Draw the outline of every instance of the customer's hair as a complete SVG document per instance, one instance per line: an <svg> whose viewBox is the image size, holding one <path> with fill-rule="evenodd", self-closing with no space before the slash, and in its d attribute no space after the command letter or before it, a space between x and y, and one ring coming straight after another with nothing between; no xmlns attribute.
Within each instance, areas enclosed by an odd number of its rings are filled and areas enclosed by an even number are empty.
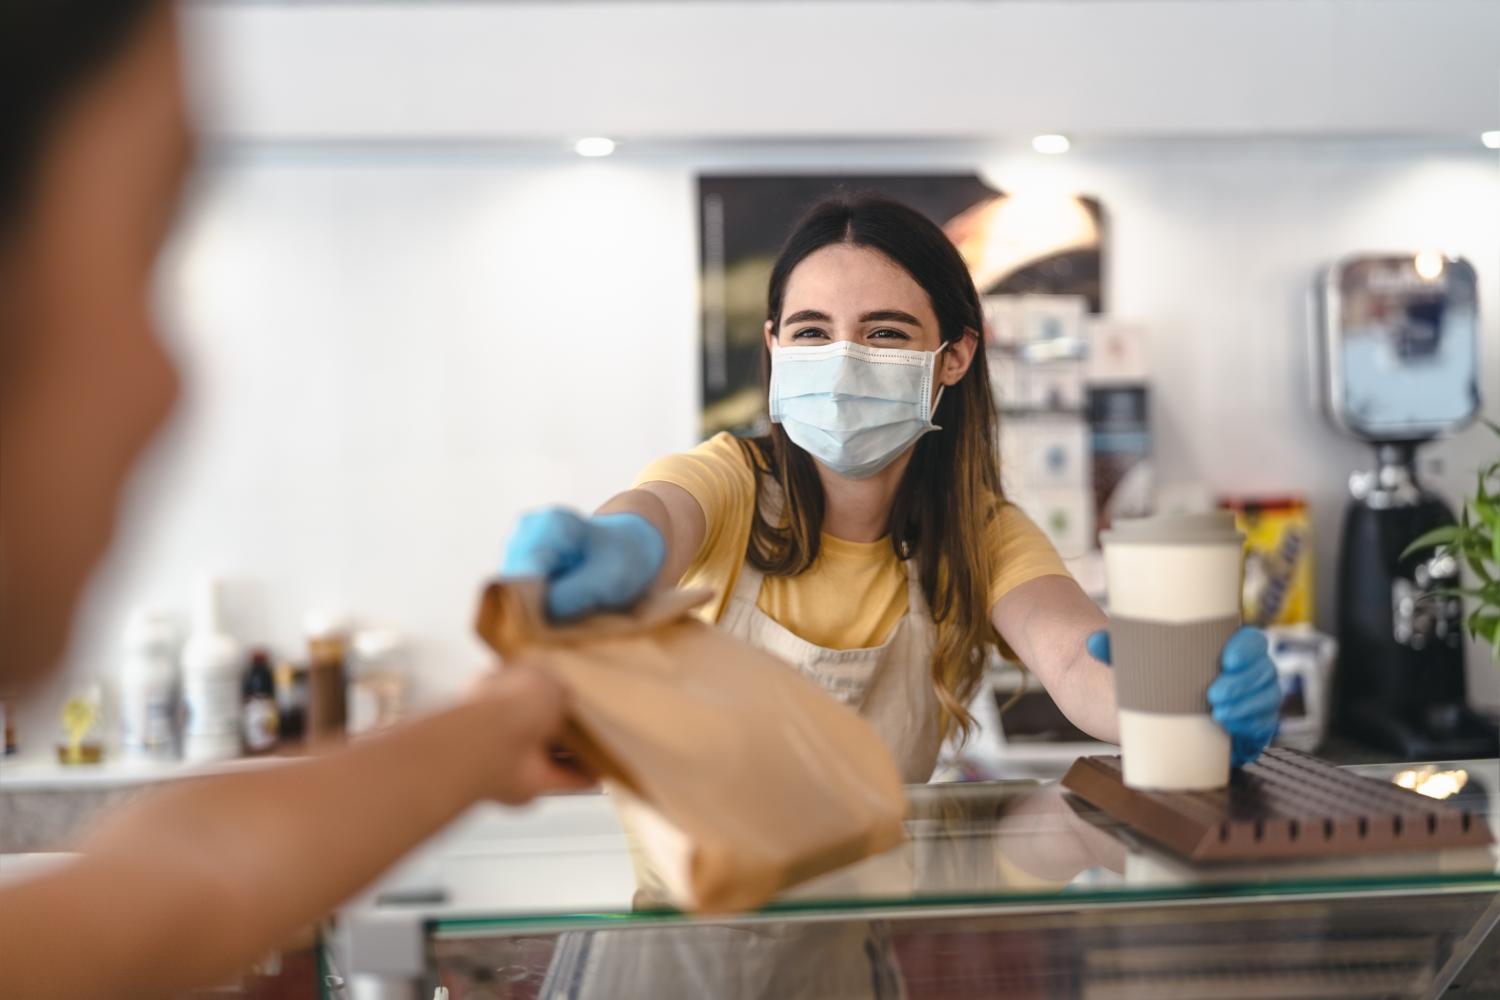
<svg viewBox="0 0 1500 1000"><path fill-rule="evenodd" d="M143 13L163 0L0 0L0 232L11 225L25 199L39 154L60 107L124 45L143 18Z"/></svg>
<svg viewBox="0 0 1500 1000"><path fill-rule="evenodd" d="M979 339L972 364L962 380L943 393L934 420L943 430L920 437L894 500L888 523L889 539L899 559L917 558L921 584L938 627L938 642L931 668L932 683L943 708L943 734L971 730L973 721L966 707L981 680L988 650L997 638L990 622L988 593L993 573L991 553L982 540L1002 498L996 447L997 419L984 352L982 306L961 254L938 226L916 210L881 196L835 196L816 205L797 223L773 266L768 295L768 320L779 331L787 282L799 262L823 247L839 243L873 249L903 268L929 295L943 343L953 343L971 331ZM813 459L789 439L781 425L774 423L768 436L741 441L756 475L758 502L767 477L778 484L785 499L784 514L772 524L757 501L748 555L752 564L769 575L797 575L812 566L818 555L826 501ZM762 359L769 378L769 347Z"/></svg>

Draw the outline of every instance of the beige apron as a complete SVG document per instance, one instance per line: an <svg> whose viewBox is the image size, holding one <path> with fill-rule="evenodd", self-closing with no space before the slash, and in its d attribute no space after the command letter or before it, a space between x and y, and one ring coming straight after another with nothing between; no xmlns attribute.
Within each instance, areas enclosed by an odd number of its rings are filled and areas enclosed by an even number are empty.
<svg viewBox="0 0 1500 1000"><path fill-rule="evenodd" d="M893 753L905 783L925 783L932 777L941 747L940 704L932 685L930 667L936 644L936 629L920 583L915 559L907 559L908 611L880 646L840 651L821 647L796 635L756 607L764 577L748 560L742 566L733 592L721 616L719 626L735 636L788 662L845 704L861 713L880 733Z"/></svg>

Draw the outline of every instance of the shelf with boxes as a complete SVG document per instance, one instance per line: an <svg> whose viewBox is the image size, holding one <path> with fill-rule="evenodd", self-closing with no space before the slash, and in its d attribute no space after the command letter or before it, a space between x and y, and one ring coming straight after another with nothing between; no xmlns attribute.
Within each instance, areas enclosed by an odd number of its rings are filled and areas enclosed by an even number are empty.
<svg viewBox="0 0 1500 1000"><path fill-rule="evenodd" d="M1009 497L1043 529L1066 560L1085 558L1096 549L1097 532L1114 516L1144 512L1150 502L1150 436L1146 363L1141 327L1089 312L1082 296L1020 295L984 298L992 388L1001 417L999 434L1002 483Z"/></svg>

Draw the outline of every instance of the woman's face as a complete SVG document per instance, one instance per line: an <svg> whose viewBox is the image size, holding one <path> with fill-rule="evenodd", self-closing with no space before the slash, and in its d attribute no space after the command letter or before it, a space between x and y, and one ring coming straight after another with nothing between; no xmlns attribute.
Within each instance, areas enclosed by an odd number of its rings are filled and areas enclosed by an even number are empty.
<svg viewBox="0 0 1500 1000"><path fill-rule="evenodd" d="M943 344L940 328L928 295L906 270L875 249L849 244L830 244L808 255L793 270L787 282L779 328L768 320L765 329L768 348L775 350L845 341L881 348L933 352ZM966 372L974 351L974 336L966 335L941 354L937 381L945 385L955 385Z"/></svg>
<svg viewBox="0 0 1500 1000"><path fill-rule="evenodd" d="M0 687L21 688L59 660L78 595L112 534L119 495L131 465L168 414L177 392L176 372L157 339L150 302L153 264L174 214L192 146L181 91L173 5L159 2L130 39L65 102L38 154L29 195L10 229L0 239L0 496Z"/></svg>

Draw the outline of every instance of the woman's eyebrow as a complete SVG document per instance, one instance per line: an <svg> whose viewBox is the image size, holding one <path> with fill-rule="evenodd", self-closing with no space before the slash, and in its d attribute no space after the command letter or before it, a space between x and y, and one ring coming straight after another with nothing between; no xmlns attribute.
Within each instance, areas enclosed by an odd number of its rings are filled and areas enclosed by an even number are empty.
<svg viewBox="0 0 1500 1000"><path fill-rule="evenodd" d="M806 309L797 312L787 317L783 320L783 324L789 324L812 321L825 322L831 322L831 316L816 310Z"/></svg>
<svg viewBox="0 0 1500 1000"><path fill-rule="evenodd" d="M891 321L921 327L921 322L915 316L900 310L888 309L869 312L862 314L860 318L860 322Z"/></svg>

